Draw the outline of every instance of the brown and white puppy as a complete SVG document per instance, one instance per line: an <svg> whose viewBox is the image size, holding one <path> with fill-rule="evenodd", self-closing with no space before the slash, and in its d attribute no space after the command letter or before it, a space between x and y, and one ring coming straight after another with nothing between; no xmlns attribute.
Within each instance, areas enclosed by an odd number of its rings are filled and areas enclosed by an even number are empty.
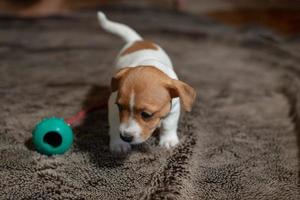
<svg viewBox="0 0 300 200"><path fill-rule="evenodd" d="M98 12L98 18L102 28L121 37L126 43L116 60L116 65L117 71L111 82L112 93L109 99L109 120L110 150L113 152L126 152L131 149L131 144L136 144L141 143L149 138L156 128L160 128L160 139L159 144L167 148L174 146L179 142L177 134L177 126L180 113L180 100L183 107L186 111L190 111L196 96L195 90L187 84L179 80L173 69L172 63L167 55L161 47L151 42L143 40L142 37L129 27L120 23L109 21L102 12Z"/></svg>

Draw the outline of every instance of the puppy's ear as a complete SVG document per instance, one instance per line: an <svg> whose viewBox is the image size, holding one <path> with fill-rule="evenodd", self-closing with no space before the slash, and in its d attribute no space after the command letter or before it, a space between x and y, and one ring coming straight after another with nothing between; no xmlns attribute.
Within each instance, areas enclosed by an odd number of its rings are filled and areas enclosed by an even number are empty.
<svg viewBox="0 0 300 200"><path fill-rule="evenodd" d="M171 98L181 97L180 98L181 102L183 106L184 110L190 112L192 108L192 106L196 98L196 91L192 87L187 84L183 82L178 80L172 79L171 82L168 87L170 92Z"/></svg>
<svg viewBox="0 0 300 200"><path fill-rule="evenodd" d="M130 69L130 67L127 67L123 68L118 71L117 72L115 76L113 78L112 76L111 83L111 88L112 92L114 92L118 90L121 79L127 74Z"/></svg>

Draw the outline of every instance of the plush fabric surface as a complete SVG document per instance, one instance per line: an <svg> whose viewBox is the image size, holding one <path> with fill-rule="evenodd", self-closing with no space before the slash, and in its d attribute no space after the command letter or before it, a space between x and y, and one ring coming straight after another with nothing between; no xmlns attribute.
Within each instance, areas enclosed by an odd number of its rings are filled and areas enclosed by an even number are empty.
<svg viewBox="0 0 300 200"><path fill-rule="evenodd" d="M21 20L10 18L0 19L0 175L0 199L299 199L300 119L300 59L299 38L286 40L274 36L266 30L250 29L234 30L203 19L181 14L154 11L114 9L106 12L110 18L129 24L140 32L144 37L160 44L170 55L180 79L185 81L197 88L198 98L192 113L183 114L179 130L180 144L170 151L159 147L157 137L153 137L143 145L135 146L130 154L123 156L114 156L109 153L107 129L107 113L105 109L91 113L81 124L74 128L75 140L72 149L63 155L47 157L36 152L31 144L31 132L36 123L44 117L55 116L68 118L89 104L104 101L107 96L107 90L113 70L113 61L123 44L121 40L102 31L98 26L95 12L87 12L65 17Z"/></svg>

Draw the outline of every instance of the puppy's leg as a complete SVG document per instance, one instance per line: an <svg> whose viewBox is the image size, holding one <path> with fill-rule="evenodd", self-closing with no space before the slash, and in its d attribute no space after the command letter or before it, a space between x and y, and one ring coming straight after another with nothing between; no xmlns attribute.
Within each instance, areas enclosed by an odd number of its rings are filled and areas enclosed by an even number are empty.
<svg viewBox="0 0 300 200"><path fill-rule="evenodd" d="M115 104L117 93L118 92L113 92L115 93L112 93L109 99L108 106L109 106L108 115L109 124L109 128L110 144L109 142L110 151L114 153L124 153L128 152L131 148L130 144L126 142L123 141L120 137L119 127L120 123L119 118L119 111L117 105Z"/></svg>
<svg viewBox="0 0 300 200"><path fill-rule="evenodd" d="M167 148L168 149L178 144L179 142L178 135L177 137L177 132L178 122L180 114L180 104L178 101L177 104L175 107L173 107L171 112L170 113L162 122L160 130L160 138L159 145Z"/></svg>

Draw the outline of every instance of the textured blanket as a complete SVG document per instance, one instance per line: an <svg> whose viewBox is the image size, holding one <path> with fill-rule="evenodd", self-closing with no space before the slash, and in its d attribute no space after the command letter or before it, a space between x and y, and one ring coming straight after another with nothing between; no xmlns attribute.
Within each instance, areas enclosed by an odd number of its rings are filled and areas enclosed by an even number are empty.
<svg viewBox="0 0 300 200"><path fill-rule="evenodd" d="M102 31L98 26L95 12L86 12L64 17L22 20L2 17L0 21L0 199L178 199L300 199L299 163L300 157L300 43L298 38L282 39L265 30L250 27L238 30L233 30L205 19L200 19L187 15L150 10L114 9L105 12L110 18L129 24L140 32L145 38L157 42L169 53L179 77L195 87L198 93L198 98L192 112L182 115L179 131L180 143L177 147L169 151L157 145L157 137L153 137L143 145L134 146L132 153L122 156L110 155L108 147L108 134L107 113L105 109L93 112L80 124L74 128L75 140L71 150L64 155L44 156L35 151L31 141L31 132L36 123L44 117L55 116L68 118L89 104L102 101L107 97L107 90L113 70L113 61L123 44L121 40Z"/></svg>

